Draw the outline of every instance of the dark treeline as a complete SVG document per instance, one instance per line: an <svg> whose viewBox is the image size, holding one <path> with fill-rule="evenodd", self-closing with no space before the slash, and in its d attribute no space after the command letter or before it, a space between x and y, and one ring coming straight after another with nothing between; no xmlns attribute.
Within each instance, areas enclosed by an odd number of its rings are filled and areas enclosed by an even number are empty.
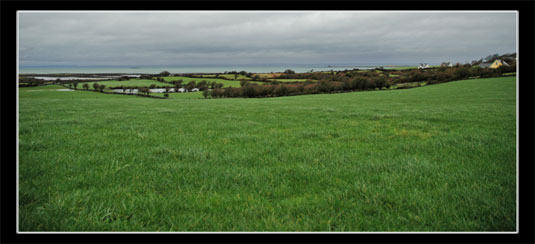
<svg viewBox="0 0 535 244"><path fill-rule="evenodd" d="M123 93L115 92L109 92L105 91L106 85L101 85L97 83L93 83L92 86L92 90L90 87L88 83L84 83L81 89L78 88L78 84L79 83L75 82L74 83L64 84L59 84L61 85L68 88L76 90L81 90L98 92L108 94L130 95L133 95L153 98L164 99L168 98L168 94L164 94L164 97L156 96L152 96L150 95L151 91L148 87L135 87L129 88L130 93L126 93L127 87L123 88ZM139 93L134 93L133 90L137 88L138 92Z"/></svg>
<svg viewBox="0 0 535 244"><path fill-rule="evenodd" d="M92 82L105 81L110 79L96 80L62 80L58 78L58 79L54 80L50 80L36 79L32 77L20 77L19 80L19 87L25 87L40 86L53 84L64 85L68 85L72 86L75 82L76 84L81 83Z"/></svg>
<svg viewBox="0 0 535 244"><path fill-rule="evenodd" d="M186 90L190 91L195 88L197 88L201 91L208 89L222 88L225 85L222 83L218 83L214 81L210 82L210 81L203 80L199 81L201 82L191 81L187 83L184 83L182 79L171 81L165 81L162 77L158 77L154 80L158 81L171 84L173 86L158 86L154 84L149 87L152 88L175 88L176 90L182 88ZM113 89L121 89L124 87L122 86L117 86L112 88Z"/></svg>
<svg viewBox="0 0 535 244"><path fill-rule="evenodd" d="M216 88L202 93L206 97L219 98L230 97L244 97L251 98L270 97L287 96L309 94L332 93L359 91L382 89L387 89L394 85L398 84L416 82L427 82L427 84L435 84L464 79L471 78L476 78L499 77L504 73L516 71L516 64L514 63L508 66L502 66L496 69L482 68L478 66L464 65L458 65L454 67L444 67L420 70L415 69L409 70L389 72L379 72L373 71L359 72L358 70L331 72L297 73L286 73L278 77L278 79L296 79L319 80L319 82L302 82L271 84L258 85L247 82L241 82L241 88ZM389 76L395 73L396 77Z"/></svg>

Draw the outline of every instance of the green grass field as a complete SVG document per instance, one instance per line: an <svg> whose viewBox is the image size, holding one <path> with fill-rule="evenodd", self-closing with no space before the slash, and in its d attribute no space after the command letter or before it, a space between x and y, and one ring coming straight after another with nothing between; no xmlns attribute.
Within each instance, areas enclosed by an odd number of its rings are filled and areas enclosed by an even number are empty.
<svg viewBox="0 0 535 244"><path fill-rule="evenodd" d="M82 91L60 92L61 86L19 88L19 218L21 231L515 231L516 215L516 142L515 77L500 78L466 80L411 89L312 95L256 99L186 99L201 92L181 94L185 99L156 99Z"/></svg>
<svg viewBox="0 0 535 244"><path fill-rule="evenodd" d="M237 78L236 79L234 74L221 74L220 77L224 77L228 79L239 80L243 79L248 80L252 79L251 78L244 75L238 74Z"/></svg>
<svg viewBox="0 0 535 244"><path fill-rule="evenodd" d="M87 82L89 86L89 89L93 89L92 85L94 84L92 83L97 83L101 85L106 85L106 88L110 88L108 87L112 86L114 87L117 86L142 87L149 86L153 84L159 86L168 86L166 85L172 86L170 84L153 80L139 79L129 79L131 80L123 81L118 81L114 80L106 81L91 82ZM83 89L82 88L83 83L79 83L78 86L79 89Z"/></svg>
<svg viewBox="0 0 535 244"><path fill-rule="evenodd" d="M213 78L195 78L178 76L174 76L172 77L163 77L164 80L168 82L171 81L182 80L184 85L192 81L194 81L197 83L201 82L202 80L206 80L207 82L211 82L215 81L217 83L222 83L225 85L222 87L240 87L240 81L236 80L228 80ZM261 82L257 82L249 81L253 83L257 83L261 84Z"/></svg>

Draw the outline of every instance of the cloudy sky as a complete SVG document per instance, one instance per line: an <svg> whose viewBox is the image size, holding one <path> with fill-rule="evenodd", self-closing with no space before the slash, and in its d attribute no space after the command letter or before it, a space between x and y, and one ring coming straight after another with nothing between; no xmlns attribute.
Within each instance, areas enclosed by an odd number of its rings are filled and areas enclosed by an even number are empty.
<svg viewBox="0 0 535 244"><path fill-rule="evenodd" d="M198 12L19 12L19 61L21 66L71 65L76 66L137 66L160 65L168 66L207 65L326 64L350 64L354 65L383 64L439 63L443 61L466 62L496 53L502 54L516 51L516 14L512 12L352 12L345 11L305 12L245 12L241 11L227 12L212 11Z"/></svg>

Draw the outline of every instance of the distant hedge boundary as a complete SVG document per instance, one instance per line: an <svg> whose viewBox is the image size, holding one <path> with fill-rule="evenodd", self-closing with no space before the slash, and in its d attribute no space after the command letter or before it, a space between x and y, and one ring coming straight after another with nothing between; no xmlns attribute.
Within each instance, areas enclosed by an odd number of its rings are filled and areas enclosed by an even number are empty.
<svg viewBox="0 0 535 244"><path fill-rule="evenodd" d="M259 98L314 94L337 93L346 92L390 89L393 85L397 89L407 89L421 86L404 86L397 87L398 84L425 82L430 85L465 79L472 77L485 78L500 77L505 73L516 71L516 64L509 66L503 66L497 69L481 68L477 66L467 65L451 67L443 67L420 70L415 69L402 71L395 71L396 76L390 76L391 72L387 71L382 71L358 72L358 70L344 71L329 74L320 72L310 73L306 73L286 74L279 76L279 79L296 79L319 80L319 82L300 82L261 85L243 81L240 88L217 88L203 92L203 97L220 98Z"/></svg>
<svg viewBox="0 0 535 244"><path fill-rule="evenodd" d="M151 98L160 99L168 99L168 97L153 96L139 93L133 94L135 93L127 93L115 92L99 91L92 89L82 89L71 87L65 86L67 85L61 85L69 89L83 91L97 92L99 93L110 94L125 95L138 96Z"/></svg>

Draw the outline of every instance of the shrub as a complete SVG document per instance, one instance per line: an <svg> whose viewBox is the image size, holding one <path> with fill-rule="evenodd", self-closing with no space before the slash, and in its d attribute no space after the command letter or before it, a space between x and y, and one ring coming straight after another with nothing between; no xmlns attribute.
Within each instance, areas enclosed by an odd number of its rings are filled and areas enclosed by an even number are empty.
<svg viewBox="0 0 535 244"><path fill-rule="evenodd" d="M220 88L216 88L212 90L211 95L213 98L217 98L222 97L223 93L223 90Z"/></svg>
<svg viewBox="0 0 535 244"><path fill-rule="evenodd" d="M106 85L100 85L98 88L100 92L104 92L102 91L105 89Z"/></svg>
<svg viewBox="0 0 535 244"><path fill-rule="evenodd" d="M249 81L245 80L240 80L240 86L243 87L247 86L249 83Z"/></svg>
<svg viewBox="0 0 535 244"><path fill-rule="evenodd" d="M170 96L168 95L170 94L166 93L165 92L164 97L168 98Z"/></svg>
<svg viewBox="0 0 535 244"><path fill-rule="evenodd" d="M319 83L319 84L318 88L320 92L322 92L327 93L331 91L332 87L332 83L326 80L321 80Z"/></svg>
<svg viewBox="0 0 535 244"><path fill-rule="evenodd" d="M202 93L202 95L205 97L203 98L207 98L210 94L210 91L207 89L205 89Z"/></svg>
<svg viewBox="0 0 535 244"><path fill-rule="evenodd" d="M88 90L89 89L89 85L86 83L84 83L82 87L84 88L82 89Z"/></svg>
<svg viewBox="0 0 535 244"><path fill-rule="evenodd" d="M252 98L257 96L257 90L255 89L255 85L244 85L246 86L242 87L243 92L243 96L246 97Z"/></svg>
<svg viewBox="0 0 535 244"><path fill-rule="evenodd" d="M280 96L284 96L288 94L288 88L284 85L278 85L275 89L275 95Z"/></svg>
<svg viewBox="0 0 535 244"><path fill-rule="evenodd" d="M380 89L386 86L387 86L387 81L385 76L380 76L374 79L375 87L379 88Z"/></svg>
<svg viewBox="0 0 535 244"><path fill-rule="evenodd" d="M456 79L462 79L467 78L469 77L471 73L470 74L470 69L466 67L461 67L457 69L454 74Z"/></svg>

